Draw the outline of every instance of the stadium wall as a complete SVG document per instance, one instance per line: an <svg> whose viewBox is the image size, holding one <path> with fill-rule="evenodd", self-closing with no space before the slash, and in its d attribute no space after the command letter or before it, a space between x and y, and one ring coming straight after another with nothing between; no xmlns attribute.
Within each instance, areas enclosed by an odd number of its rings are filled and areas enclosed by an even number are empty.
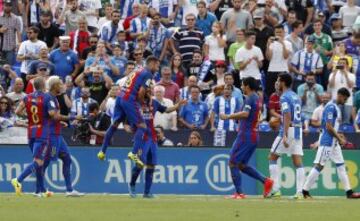
<svg viewBox="0 0 360 221"><path fill-rule="evenodd" d="M161 148L158 153L158 164L154 177L153 192L161 194L211 194L222 195L229 194L234 191L229 170L227 166L228 154L228 149L220 148ZM126 158L129 148L109 148L107 161L101 162L95 157L99 148L91 147L70 147L73 156L72 177L74 187L80 191L90 193L127 193L127 183L129 182L132 165L130 161ZM10 182L11 178L17 176L30 161L31 157L29 149L23 145L0 145L0 192L13 192ZM311 192L315 195L344 195L342 188L337 179L335 165L327 164L316 187ZM359 186L360 170L360 150L346 150L344 154L352 186L357 190ZM291 161L285 157L281 162L281 181L284 195L295 194L295 172L291 166ZM46 181L49 189L56 192L61 192L65 191L60 160L51 164L46 174ZM261 170L268 175L268 165L267 158L268 150L259 148L249 163ZM246 194L253 195L262 193L262 186L243 174L243 186ZM306 171L310 170L315 151L306 150L304 161ZM35 178L32 176L24 181L23 186L24 191L29 192L33 191L35 187ZM137 190L142 193L143 187L143 176L141 176Z"/></svg>

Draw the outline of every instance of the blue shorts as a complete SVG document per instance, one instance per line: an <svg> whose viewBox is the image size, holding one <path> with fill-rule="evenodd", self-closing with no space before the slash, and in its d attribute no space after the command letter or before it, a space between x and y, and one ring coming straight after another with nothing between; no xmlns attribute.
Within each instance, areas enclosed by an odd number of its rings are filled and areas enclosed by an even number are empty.
<svg viewBox="0 0 360 221"><path fill-rule="evenodd" d="M51 160L57 160L57 158L63 154L70 154L67 144L63 138L62 136L56 135L51 135L50 138L50 145L51 155L50 153Z"/></svg>
<svg viewBox="0 0 360 221"><path fill-rule="evenodd" d="M141 106L138 102L131 100L125 100L120 97L116 97L114 110L113 121L114 122L124 122L126 118L129 125L134 126L136 126L142 123L144 123L144 120L141 114L140 109L141 111Z"/></svg>
<svg viewBox="0 0 360 221"><path fill-rule="evenodd" d="M33 158L43 160L49 159L50 155L50 149L47 140L39 139L29 139L29 146L31 151L33 155Z"/></svg>
<svg viewBox="0 0 360 221"><path fill-rule="evenodd" d="M140 156L141 161L146 165L156 165L157 163L157 149L158 147L156 142L154 142L150 137L145 143L144 147Z"/></svg>
<svg viewBox="0 0 360 221"><path fill-rule="evenodd" d="M241 163L242 164L247 164L256 149L257 143L247 142L243 141L238 137L237 137L234 143L230 152L230 160L229 160L231 164L235 164L236 165Z"/></svg>

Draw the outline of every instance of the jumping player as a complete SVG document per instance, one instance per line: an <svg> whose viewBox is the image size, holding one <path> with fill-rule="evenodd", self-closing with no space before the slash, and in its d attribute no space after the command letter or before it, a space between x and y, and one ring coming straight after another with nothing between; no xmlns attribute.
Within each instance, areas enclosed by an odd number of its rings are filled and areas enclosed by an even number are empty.
<svg viewBox="0 0 360 221"><path fill-rule="evenodd" d="M147 89L146 101L142 105L142 116L145 121L147 126L147 130L145 136L144 144L142 146L139 150L141 153L140 160L146 164L145 177L145 188L143 196L145 198L154 198L153 194L150 193L150 189L152 184L152 180L155 167L157 163L157 147L158 149L157 141L157 137L153 122L155 114L158 110L161 113L169 113L179 109L183 105L187 103L184 99L180 101L171 107L166 107L162 105L157 101L151 98L151 88ZM136 181L142 170L144 167L137 164L132 168L131 180L129 184L129 191L130 197L134 198L136 197L136 193L135 189Z"/></svg>
<svg viewBox="0 0 360 221"><path fill-rule="evenodd" d="M272 188L273 182L271 179L266 177L254 168L247 164L248 162L255 151L257 146L259 137L257 129L261 112L262 103L261 100L256 92L257 88L257 83L254 77L247 77L242 80L242 90L246 96L245 103L242 111L230 115L220 114L220 119L225 120L231 119L240 120L239 132L230 152L230 156L229 165L233 182L236 192L229 198L236 199L242 199L246 197L242 190L241 181L241 176L240 171L257 180L264 184L264 196L267 196L270 192Z"/></svg>
<svg viewBox="0 0 360 221"><path fill-rule="evenodd" d="M293 198L298 199L302 198L302 188L305 178L305 174L302 162L303 151L302 148L302 133L301 110L301 100L297 94L290 89L292 82L292 76L286 73L284 73L279 75L278 79L279 89L282 94L280 98L282 119L282 124L279 133L272 146L269 158L269 166L270 176L274 183L273 192L268 197L281 197L280 187L279 168L277 161L282 154L287 154L292 156L293 163L296 168L296 193Z"/></svg>
<svg viewBox="0 0 360 221"><path fill-rule="evenodd" d="M143 162L139 158L138 151L141 146L143 142L143 138L147 129L146 124L141 114L141 103L145 101L146 90L150 85L152 81L153 74L158 71L159 67L159 62L157 58L153 56L149 56L146 61L146 66L143 70L136 72L131 73L127 78L126 82L115 102L114 113L112 124L107 131L105 135L101 150L98 154L98 158L101 160L105 160L105 154L110 141L113 135L117 129L118 125L126 119L129 125L133 128L137 128L134 137L134 144L132 152L129 153L128 157L140 166L144 166Z"/></svg>
<svg viewBox="0 0 360 221"><path fill-rule="evenodd" d="M353 199L356 198L360 198L360 193L354 193L350 186L349 178L347 174L341 149L341 146L346 144L346 140L337 132L340 124L342 115L338 105L344 105L349 97L351 96L349 91L345 88L340 88L337 93L337 100L328 102L324 108L322 116L321 128L321 132L319 140L319 145L314 163L314 166L310 172L306 180L302 191L304 198L311 198L309 191L312 186L316 181L326 162L330 160L336 164L337 170L337 174L339 178L343 185L347 198Z"/></svg>

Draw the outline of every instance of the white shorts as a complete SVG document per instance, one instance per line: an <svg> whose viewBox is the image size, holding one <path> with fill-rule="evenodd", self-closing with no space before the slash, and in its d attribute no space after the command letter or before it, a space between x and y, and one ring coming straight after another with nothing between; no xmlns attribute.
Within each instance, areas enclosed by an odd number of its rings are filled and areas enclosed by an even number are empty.
<svg viewBox="0 0 360 221"><path fill-rule="evenodd" d="M322 166L326 165L325 164L329 159L336 164L343 164L344 162L344 160L341 148L339 144L337 144L333 147L325 146L319 146L317 152L314 162L314 164L319 164Z"/></svg>
<svg viewBox="0 0 360 221"><path fill-rule="evenodd" d="M271 153L273 153L277 155L287 154L289 156L294 155L298 155L303 156L303 148L302 136L301 139L296 139L292 137L288 137L288 141L289 147L286 148L283 143L283 141L282 137L279 136L278 135L273 143L271 150Z"/></svg>

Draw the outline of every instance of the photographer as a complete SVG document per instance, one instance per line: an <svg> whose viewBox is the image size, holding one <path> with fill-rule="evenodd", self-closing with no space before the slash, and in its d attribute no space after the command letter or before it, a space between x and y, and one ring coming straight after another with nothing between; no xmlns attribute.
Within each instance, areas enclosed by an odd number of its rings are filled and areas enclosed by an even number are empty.
<svg viewBox="0 0 360 221"><path fill-rule="evenodd" d="M101 112L98 103L91 103L89 106L89 119L88 117L89 123L88 121L91 136L90 140L90 144L101 144L105 135L106 131L109 127L111 123L111 119L110 118L105 112Z"/></svg>
<svg viewBox="0 0 360 221"><path fill-rule="evenodd" d="M321 97L324 92L324 91L323 87L319 84L316 83L316 77L314 73L310 72L306 75L305 82L298 87L297 92L297 94L301 97L302 101L302 116L303 118L306 122L311 119L312 114L316 108L316 107L320 105L321 101Z"/></svg>
<svg viewBox="0 0 360 221"><path fill-rule="evenodd" d="M355 75L349 71L348 61L345 57L341 57L343 58L340 58L335 68L330 75L329 80L328 89L331 94L332 100L336 99L337 93L337 91L341 88L345 87L346 88L350 91L350 96L346 102L343 106L340 106L343 115L342 120L343 118L343 123L350 123L351 114L352 110L353 98L353 89L355 85Z"/></svg>

